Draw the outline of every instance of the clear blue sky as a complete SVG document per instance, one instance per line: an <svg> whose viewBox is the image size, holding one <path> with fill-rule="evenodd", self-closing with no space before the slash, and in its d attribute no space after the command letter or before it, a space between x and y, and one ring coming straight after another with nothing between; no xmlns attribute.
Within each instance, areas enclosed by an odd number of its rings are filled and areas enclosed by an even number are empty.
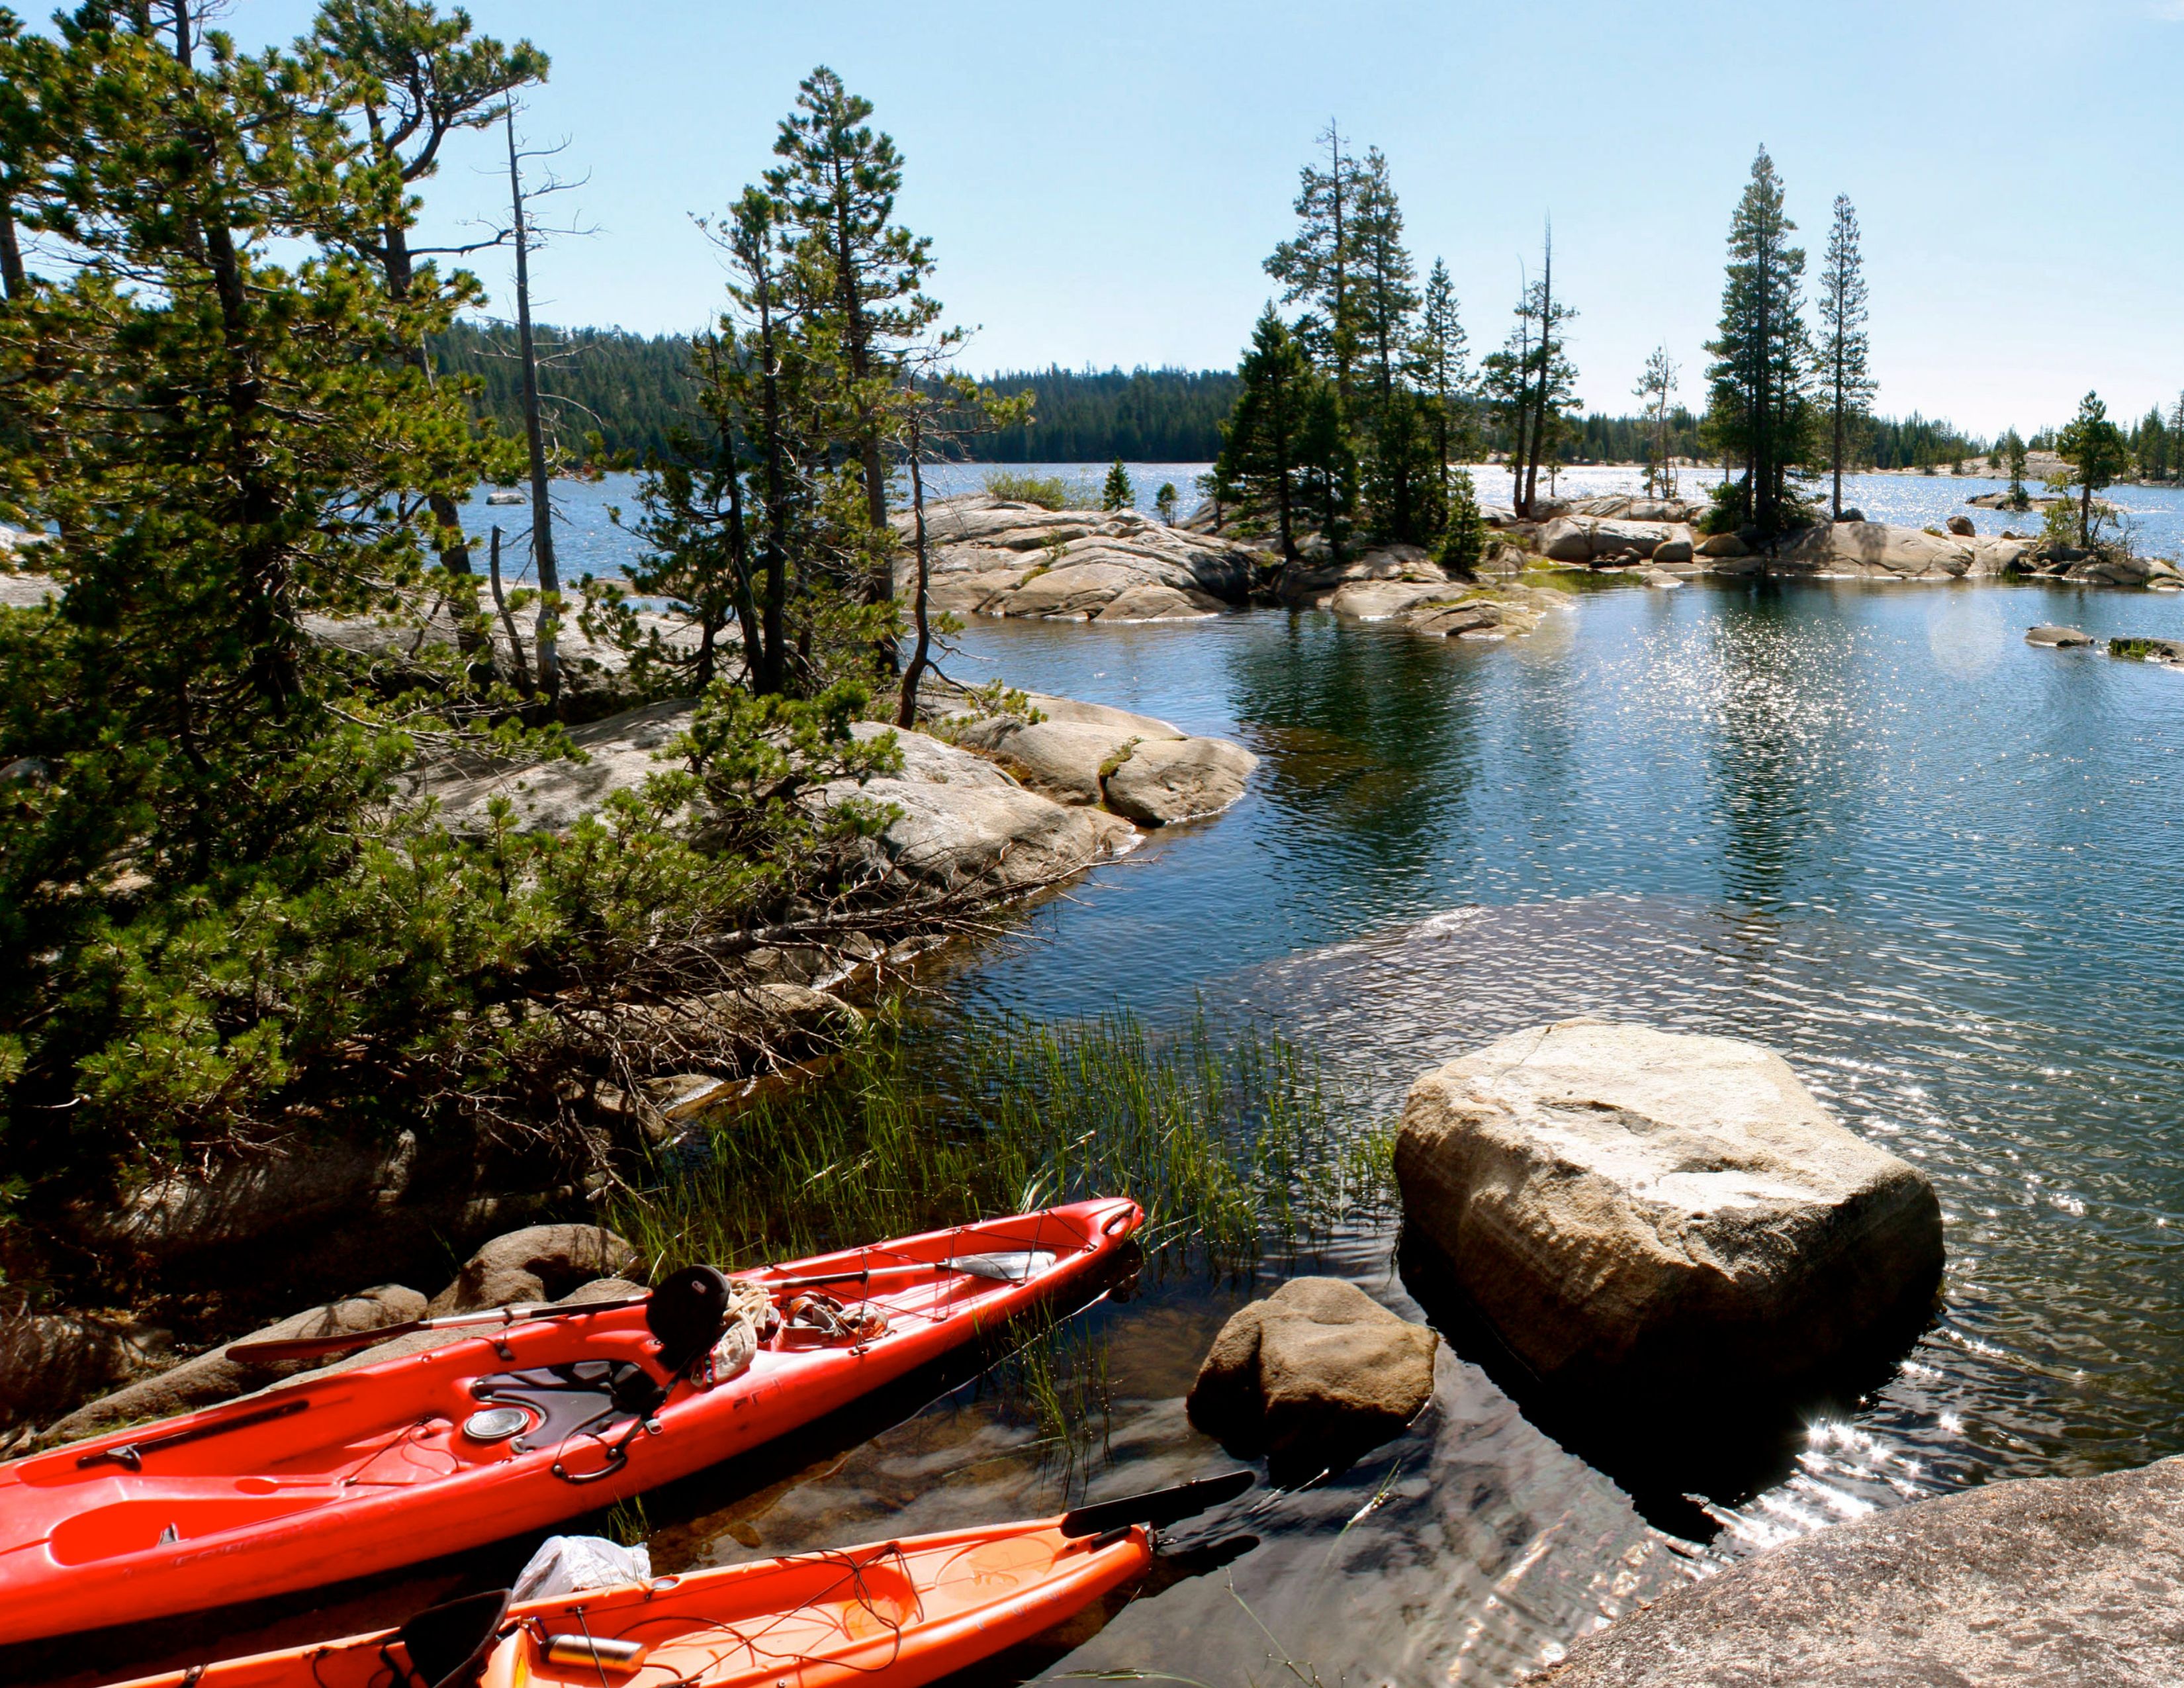
<svg viewBox="0 0 2184 1688"><path fill-rule="evenodd" d="M718 307L722 273L688 214L719 209L760 170L800 76L823 61L873 102L909 164L901 218L933 238L950 319L977 328L967 366L1232 365L1268 288L1260 260L1288 231L1297 169L1327 116L1389 154L1420 268L1448 259L1475 352L1497 344L1544 215L1553 215L1558 278L1581 314L1572 337L1587 407L1622 411L1648 348L1665 342L1696 404L1730 214L1758 143L1771 149L1815 255L1833 194L1850 193L1866 231L1880 409L1945 415L1977 432L2064 418L2090 386L2126 418L2184 388L2184 0L1762 4L1405 3L989 3L855 0L471 0L482 30L528 36L553 56L553 80L531 99L531 135L570 141L566 168L591 177L577 200L597 236L562 242L538 261L542 311L550 320L688 330ZM495 201L489 147L469 141L429 190L436 224ZM309 0L239 0L226 25L249 46L302 28ZM481 273L504 294L504 264L489 253Z"/></svg>

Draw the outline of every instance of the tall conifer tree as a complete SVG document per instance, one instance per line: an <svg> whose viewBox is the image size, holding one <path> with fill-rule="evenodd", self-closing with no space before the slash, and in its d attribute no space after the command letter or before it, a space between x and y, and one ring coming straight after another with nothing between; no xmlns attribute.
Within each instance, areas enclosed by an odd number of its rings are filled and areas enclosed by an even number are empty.
<svg viewBox="0 0 2184 1688"><path fill-rule="evenodd" d="M1314 406L1316 378L1301 346L1269 302L1255 327L1253 341L1240 367L1244 387L1227 428L1223 452L1215 471L1223 482L1240 488L1244 496L1274 514L1280 552L1285 561L1295 561L1295 517L1301 477L1306 467L1306 426Z"/></svg>
<svg viewBox="0 0 2184 1688"><path fill-rule="evenodd" d="M933 269L929 240L892 222L904 162L891 137L867 126L872 103L848 92L837 74L821 65L800 83L797 112L783 120L774 151L784 162L766 175L766 187L781 202L812 292L829 320L815 320L811 327L838 344L844 376L842 398L852 415L872 557L866 575L866 599L878 604L893 599L892 534L888 524L886 454L893 425L890 412L911 350L939 319L940 306L922 290ZM885 659L892 673L892 643Z"/></svg>
<svg viewBox="0 0 2184 1688"><path fill-rule="evenodd" d="M1316 141L1326 149L1327 167L1303 166L1295 210L1299 224L1296 234L1265 260L1265 271L1283 287L1282 304L1306 303L1308 310L1295 331L1318 369L1334 379L1338 394L1346 404L1351 394L1358 336L1352 283L1357 248L1356 218L1362 171L1358 159L1345 151L1346 141L1333 119Z"/></svg>
<svg viewBox="0 0 2184 1688"><path fill-rule="evenodd" d="M1829 411L1831 520L1841 519L1844 465L1856 443L1858 427L1878 387L1870 376L1867 282L1864 276L1859 226L1848 196L1836 196L1819 281L1818 311L1820 322L1819 367L1824 398Z"/></svg>
<svg viewBox="0 0 2184 1688"><path fill-rule="evenodd" d="M1411 374L1429 401L1432 427L1445 499L1451 488L1452 465L1469 453L1470 376L1467 360L1467 338L1460 320L1458 303L1446 263L1437 257L1424 288L1418 331L1411 348Z"/></svg>
<svg viewBox="0 0 2184 1688"><path fill-rule="evenodd" d="M1801 310L1805 252L1789 242L1797 226L1786 214L1783 183L1763 145L1732 221L1719 337L1710 343L1708 437L1727 460L1743 464L1743 476L1717 493L1717 520L1731 526L1749 521L1765 535L1775 535L1799 512L1790 476L1807 455L1812 420L1809 394L1813 357Z"/></svg>

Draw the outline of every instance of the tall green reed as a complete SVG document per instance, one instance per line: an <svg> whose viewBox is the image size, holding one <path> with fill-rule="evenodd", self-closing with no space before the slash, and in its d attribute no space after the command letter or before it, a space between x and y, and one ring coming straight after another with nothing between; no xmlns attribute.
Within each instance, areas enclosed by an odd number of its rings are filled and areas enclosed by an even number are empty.
<svg viewBox="0 0 2184 1688"><path fill-rule="evenodd" d="M1293 1254L1311 1247L1350 1213L1387 1200L1389 1143L1385 1131L1348 1125L1316 1063L1278 1033L1248 1027L1218 1038L1201 1014L1176 1035L1156 1039L1133 1014L1120 1012L1052 1022L999 1016L946 1025L879 1023L817 1084L721 1114L660 1161L650 1188L620 1197L604 1218L663 1269L700 1261L732 1267L1097 1195L1130 1195L1148 1212L1140 1239L1150 1267L1247 1274L1270 1249Z"/></svg>

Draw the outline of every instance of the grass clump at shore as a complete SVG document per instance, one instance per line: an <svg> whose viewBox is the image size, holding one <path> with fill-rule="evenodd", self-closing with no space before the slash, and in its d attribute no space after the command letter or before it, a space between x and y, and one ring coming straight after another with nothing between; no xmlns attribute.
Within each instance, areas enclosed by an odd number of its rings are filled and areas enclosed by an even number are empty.
<svg viewBox="0 0 2184 1688"><path fill-rule="evenodd" d="M764 1099L722 1117L660 1165L653 1188L620 1197L602 1217L663 1270L694 1262L738 1267L1100 1195L1132 1195L1148 1212L1140 1240L1150 1265L1248 1273L1268 1251L1308 1249L1347 1213L1385 1201L1391 1146L1384 1130L1360 1135L1340 1123L1317 1066L1280 1034L1249 1028L1218 1042L1201 1017L1174 1038L1154 1039L1134 1016L1120 1012L1048 1024L1007 1016L956 1025L944 1042L929 1027L881 1027L850 1050L827 1079L808 1091Z"/></svg>
<svg viewBox="0 0 2184 1688"><path fill-rule="evenodd" d="M997 499L1034 504L1050 510L1059 510L1067 505L1070 490L1060 476L1039 476L1008 471L999 471L988 474L984 482L985 490Z"/></svg>

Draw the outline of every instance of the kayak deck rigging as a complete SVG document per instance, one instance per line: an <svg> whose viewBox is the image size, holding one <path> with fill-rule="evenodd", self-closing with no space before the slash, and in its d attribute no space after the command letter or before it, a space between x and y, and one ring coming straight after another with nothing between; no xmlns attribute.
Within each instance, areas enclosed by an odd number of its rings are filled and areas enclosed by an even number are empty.
<svg viewBox="0 0 2184 1688"><path fill-rule="evenodd" d="M1141 1220L1134 1204L1118 1200L1082 1203L738 1274L733 1280L786 1301L792 1280L826 1276L838 1302L878 1314L872 1333L849 1338L782 1324L757 1341L743 1368L706 1385L694 1380L694 1364L669 1370L641 1305L571 1309L381 1362L297 1376L244 1401L0 1465L0 1644L105 1624L118 1608L148 1618L335 1581L536 1529L730 1457L838 1407L1002 1323L1111 1258ZM1031 1264L1022 1280L965 1269L963 1262L1013 1254ZM526 1418L521 1429L502 1435L480 1419L503 1407Z"/></svg>

